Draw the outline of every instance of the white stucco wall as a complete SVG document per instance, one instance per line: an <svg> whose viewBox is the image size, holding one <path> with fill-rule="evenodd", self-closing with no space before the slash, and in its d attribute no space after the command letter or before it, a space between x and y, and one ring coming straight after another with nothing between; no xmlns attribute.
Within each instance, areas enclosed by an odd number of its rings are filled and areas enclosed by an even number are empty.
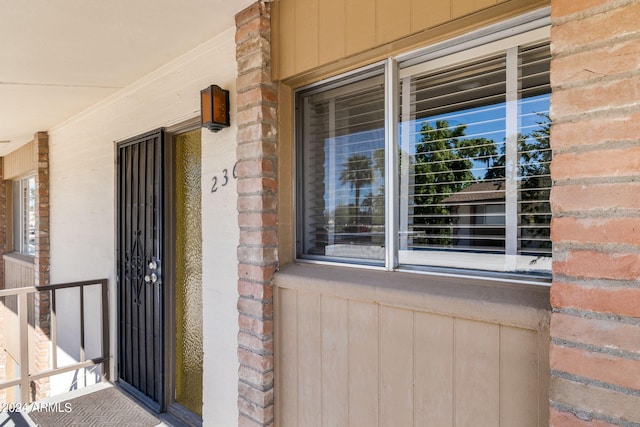
<svg viewBox="0 0 640 427"><path fill-rule="evenodd" d="M231 92L231 127L216 133L202 130L202 188L204 347L204 423L210 426L237 424L237 358L236 354L237 326L237 268L236 249L238 240L235 179L211 194L212 178L217 175L220 184L223 169L228 169L229 179L236 159L235 92L236 71L234 27L159 69L84 113L50 130L51 282L55 283L106 277L110 282L111 354L115 356L117 313L115 307L115 142L161 127L174 125L199 115L199 91L210 84L218 84ZM73 311L69 310L59 317L60 331L73 324Z"/></svg>

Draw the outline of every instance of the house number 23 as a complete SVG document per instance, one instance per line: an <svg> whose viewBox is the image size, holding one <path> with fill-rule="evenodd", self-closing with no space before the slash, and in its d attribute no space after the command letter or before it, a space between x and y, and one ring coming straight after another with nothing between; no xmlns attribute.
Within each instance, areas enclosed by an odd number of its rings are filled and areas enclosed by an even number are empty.
<svg viewBox="0 0 640 427"><path fill-rule="evenodd" d="M224 168L222 171L221 183L218 183L218 176L214 176L212 179L211 193L214 193L218 191L218 186L223 187L227 185L229 181L229 173L227 168ZM233 167L231 173L232 178L237 180L237 175L236 173L237 161Z"/></svg>

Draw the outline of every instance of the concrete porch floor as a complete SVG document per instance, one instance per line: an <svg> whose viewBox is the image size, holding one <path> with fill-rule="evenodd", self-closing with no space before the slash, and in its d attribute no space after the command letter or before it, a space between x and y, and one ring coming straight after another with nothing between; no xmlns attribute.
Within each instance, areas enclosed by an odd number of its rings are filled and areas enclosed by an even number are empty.
<svg viewBox="0 0 640 427"><path fill-rule="evenodd" d="M0 427L8 427L12 426L21 427L90 427L132 426L141 427L174 426L175 424L151 412L119 388L109 383L102 383L40 401L32 405L28 412L0 412Z"/></svg>

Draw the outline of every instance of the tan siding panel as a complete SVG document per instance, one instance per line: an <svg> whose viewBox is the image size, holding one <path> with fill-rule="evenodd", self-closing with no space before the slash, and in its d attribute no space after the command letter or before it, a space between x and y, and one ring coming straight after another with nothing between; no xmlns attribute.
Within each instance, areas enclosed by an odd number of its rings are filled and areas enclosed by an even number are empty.
<svg viewBox="0 0 640 427"><path fill-rule="evenodd" d="M291 289L278 287L276 293L277 421L282 426L335 425L371 426L404 425L449 427L454 426L545 426L548 419L548 347L547 312L540 313L539 332L526 327L510 326L421 311L391 303L392 293L376 292L376 298L364 302L350 299L359 297L352 284L341 290L341 282L330 279L331 285L323 289L317 284L318 276L296 278L304 287ZM358 286L357 290L366 293L365 286ZM514 306L505 306L498 309L513 310ZM415 293L417 299L425 294Z"/></svg>
<svg viewBox="0 0 640 427"><path fill-rule="evenodd" d="M35 272L33 263L17 259L7 255L4 259L5 276L4 285L4 289L10 289L36 285L35 284Z"/></svg>
<svg viewBox="0 0 640 427"><path fill-rule="evenodd" d="M348 425L348 380L349 376L348 367L348 304L347 300L323 296L322 301L322 410L322 424L327 427L342 426Z"/></svg>
<svg viewBox="0 0 640 427"><path fill-rule="evenodd" d="M537 378L539 394L536 401L530 403L538 408L540 426L544 426L549 417L550 408L548 402L549 395L550 375L549 355L550 347L549 321L548 317L545 321L540 323L546 325L544 330L537 332L537 352L539 365L538 367ZM535 381L536 379L530 379L530 381Z"/></svg>
<svg viewBox="0 0 640 427"><path fill-rule="evenodd" d="M429 426L448 427L452 426L453 418L453 329L454 318L416 312L415 317L415 386L414 407L415 419L414 426Z"/></svg>
<svg viewBox="0 0 640 427"><path fill-rule="evenodd" d="M297 292L284 289L279 289L277 294L278 298L278 329L281 333L278 339L279 351L276 353L279 360L279 371L280 387L278 391L280 399L279 425L283 427L298 427L297 410L298 389L297 385L298 377L298 368L297 355L298 351L297 330Z"/></svg>
<svg viewBox="0 0 640 427"><path fill-rule="evenodd" d="M358 426L378 426L378 305L349 301L349 349L349 425Z"/></svg>
<svg viewBox="0 0 640 427"><path fill-rule="evenodd" d="M501 425L507 426L514 425L525 427L534 427L539 425L537 406L531 403L536 402L540 393L537 381L535 381L539 367L539 362L537 352L537 332L504 326L501 329L501 376L502 380L501 389L502 394L501 413Z"/></svg>
<svg viewBox="0 0 640 427"><path fill-rule="evenodd" d="M318 10L319 12L318 0L295 0L295 51L294 49L296 71L308 70L318 65L318 24Z"/></svg>
<svg viewBox="0 0 640 427"><path fill-rule="evenodd" d="M4 171L4 179L13 179L17 177L22 176L31 172L36 169L33 141L21 147L4 157L3 161Z"/></svg>
<svg viewBox="0 0 640 427"><path fill-rule="evenodd" d="M379 423L383 426L413 426L413 311L404 310L382 306L379 310L380 346L380 372L379 382L380 404L380 416Z"/></svg>
<svg viewBox="0 0 640 427"><path fill-rule="evenodd" d="M383 44L400 38L409 35L411 31L411 0L396 0L392 1L386 0L376 0L376 44Z"/></svg>
<svg viewBox="0 0 640 427"><path fill-rule="evenodd" d="M284 264L292 262L295 256L294 238L293 205L293 185L294 181L293 172L295 170L293 162L293 144L291 119L292 115L293 102L291 89L285 85L279 85L279 111L278 169L278 241L279 263Z"/></svg>
<svg viewBox="0 0 640 427"><path fill-rule="evenodd" d="M440 0L436 1L414 0L280 0L274 3L274 22L277 58L274 67L276 77L283 80L337 62L341 69L345 64L362 65L368 62L366 58L370 56L371 60L380 59L380 55L386 56L407 48L418 42L423 46L442 37L442 32L456 34L461 30L475 28L482 21L492 22L492 16L506 17L548 4L545 0ZM445 24L442 31L435 28ZM489 9L500 4L494 11Z"/></svg>
<svg viewBox="0 0 640 427"><path fill-rule="evenodd" d="M16 360L20 360L20 334L15 332L19 330L18 316L17 315L18 298L14 296L5 298L0 301L0 308L4 317L2 326L5 332L5 348L8 354ZM4 259L5 278L4 289L10 289L28 286L34 286L35 282L35 272L33 263L22 260L9 256L5 256ZM29 309L32 320L33 305L30 305ZM30 328L29 334L33 335L33 328ZM34 351L30 351L31 356ZM33 301L30 297L29 301Z"/></svg>
<svg viewBox="0 0 640 427"><path fill-rule="evenodd" d="M422 0L412 0L411 9L411 32L414 33L424 30L446 22L451 19L451 0L442 0L435 2L430 2Z"/></svg>
<svg viewBox="0 0 640 427"><path fill-rule="evenodd" d="M295 4L294 0L282 0L272 3L276 5L278 17L277 21L278 27L278 46L279 76L289 76L294 74L296 70L295 55L295 21L294 16Z"/></svg>
<svg viewBox="0 0 640 427"><path fill-rule="evenodd" d="M300 292L298 296L298 368L299 372L298 379L298 425L311 426L321 426L322 415L321 400L321 387L322 369L321 360L322 356L320 295L316 293Z"/></svg>
<svg viewBox="0 0 640 427"><path fill-rule="evenodd" d="M346 54L349 55L370 49L374 47L376 43L376 11L371 0L351 0L347 2L346 13Z"/></svg>
<svg viewBox="0 0 640 427"><path fill-rule="evenodd" d="M452 0L452 17L455 18L469 14L470 14L497 4L497 0Z"/></svg>
<svg viewBox="0 0 640 427"><path fill-rule="evenodd" d="M345 56L346 48L346 42L345 38L346 28L346 0L321 0L319 6L319 12L318 16L319 24L319 39L318 44L320 64L325 64L340 59Z"/></svg>
<svg viewBox="0 0 640 427"><path fill-rule="evenodd" d="M498 325L466 320L456 319L455 324L454 385L454 425L467 426L499 426L500 369L500 329Z"/></svg>

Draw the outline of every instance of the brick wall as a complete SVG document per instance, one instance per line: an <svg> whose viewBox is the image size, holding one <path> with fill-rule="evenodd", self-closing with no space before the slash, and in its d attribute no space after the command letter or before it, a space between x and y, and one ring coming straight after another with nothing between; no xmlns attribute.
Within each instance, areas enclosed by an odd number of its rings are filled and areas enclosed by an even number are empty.
<svg viewBox="0 0 640 427"><path fill-rule="evenodd" d="M48 136L47 132L37 132L34 138L35 147L34 151L36 170L36 193L35 198L36 216L34 271L35 269L35 286L49 285L50 257L49 224L49 157ZM49 370L50 352L50 301L48 292L34 293L35 315L35 366L36 371ZM49 396L49 378L35 381L33 395L37 399L42 399Z"/></svg>
<svg viewBox="0 0 640 427"><path fill-rule="evenodd" d="M277 124L276 120L277 98L277 87L271 80L271 55L270 4L258 2L236 15L236 52L238 68L237 91L237 116L238 132L237 136L238 214L240 241L238 249L238 288L239 334L238 339L239 377L239 396L238 401L240 426L272 426L274 417L273 330L273 293L272 278L277 266L277 187L276 172Z"/></svg>
<svg viewBox="0 0 640 427"><path fill-rule="evenodd" d="M551 297L552 306L550 363L552 372L550 396L552 426L627 426L640 424L640 70L640 0L552 0L552 7L552 129L551 138L554 155L552 174L554 185L552 192L554 258Z"/></svg>

